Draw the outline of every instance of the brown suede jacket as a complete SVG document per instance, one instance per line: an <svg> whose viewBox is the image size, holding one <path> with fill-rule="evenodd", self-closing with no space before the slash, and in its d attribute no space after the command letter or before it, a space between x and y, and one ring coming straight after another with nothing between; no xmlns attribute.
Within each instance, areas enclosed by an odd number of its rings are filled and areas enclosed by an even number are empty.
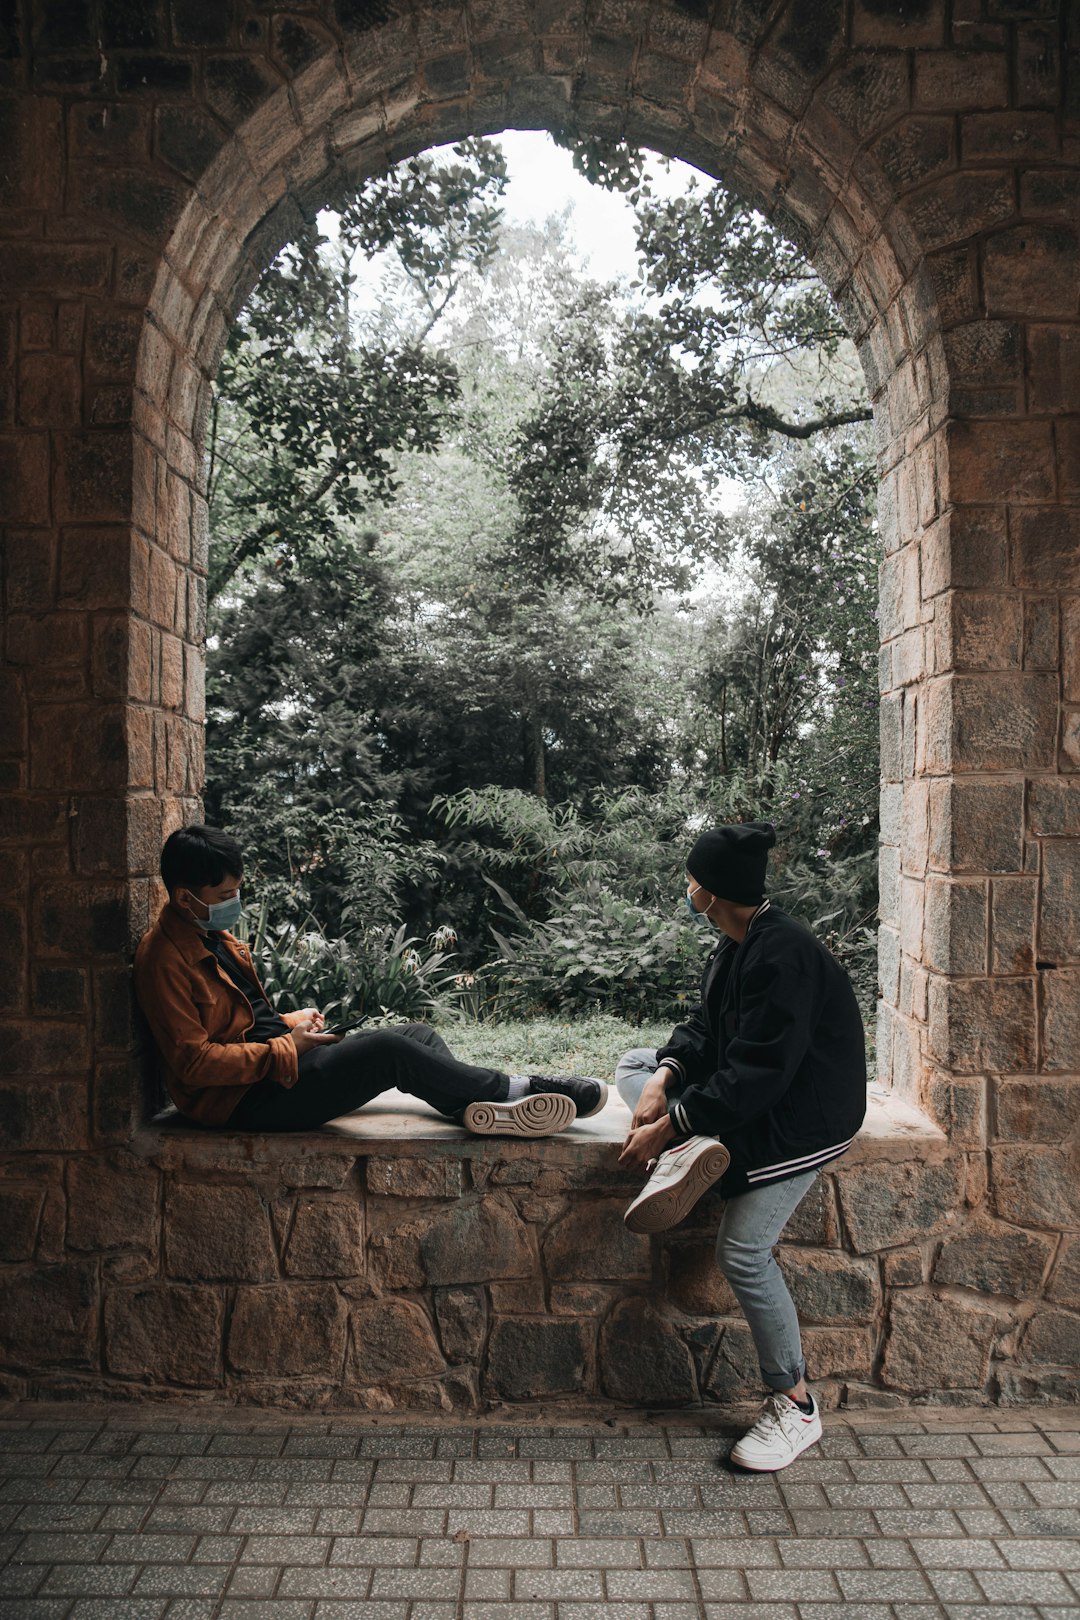
<svg viewBox="0 0 1080 1620"><path fill-rule="evenodd" d="M136 951L134 968L136 993L157 1045L169 1094L180 1113L207 1126L224 1125L249 1086L267 1077L289 1088L297 1082L297 1051L289 1036L278 1036L265 1043L245 1040L254 1022L251 1004L220 967L198 929L169 903L142 939ZM258 982L249 949L226 931L221 937L243 973ZM301 1015L294 1012L279 1015L291 1026Z"/></svg>

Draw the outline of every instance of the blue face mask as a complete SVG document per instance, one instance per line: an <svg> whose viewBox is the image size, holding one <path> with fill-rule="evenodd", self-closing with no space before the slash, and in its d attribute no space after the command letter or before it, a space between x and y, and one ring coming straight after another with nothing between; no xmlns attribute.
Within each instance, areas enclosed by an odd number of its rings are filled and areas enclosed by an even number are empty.
<svg viewBox="0 0 1080 1620"><path fill-rule="evenodd" d="M223 901L207 903L209 915L205 918L195 918L197 924L203 931L214 931L231 930L241 917L243 908L241 899L238 895Z"/></svg>
<svg viewBox="0 0 1080 1620"><path fill-rule="evenodd" d="M693 904L692 897L688 891L684 897L686 907L691 916L695 921L700 919L702 915Z"/></svg>

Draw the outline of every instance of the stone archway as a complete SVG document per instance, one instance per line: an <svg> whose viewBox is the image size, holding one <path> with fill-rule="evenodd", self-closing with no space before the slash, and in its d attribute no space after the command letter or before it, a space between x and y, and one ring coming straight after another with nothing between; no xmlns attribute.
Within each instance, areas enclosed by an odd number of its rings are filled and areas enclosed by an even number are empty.
<svg viewBox="0 0 1080 1620"><path fill-rule="evenodd" d="M15 385L0 397L0 468L6 494L1 857L5 878L9 1078L1 1093L13 1147L14 1264L57 1267L58 1313L88 1322L119 1230L89 1207L119 1169L139 1229L153 1227L146 1171L124 1157L140 1115L128 1014L126 953L148 919L161 834L193 813L201 780L204 506L200 484L200 430L230 315L302 213L401 155L467 133L559 125L623 135L725 175L801 242L836 296L863 360L879 435L885 564L882 593L882 1034L883 1072L902 1096L924 1106L950 1136L950 1172L922 1208L933 1234L968 1207L958 1240L919 1249L917 1227L876 1225L850 1189L843 1225L858 1254L874 1252L901 1319L925 1336L952 1317L947 1288L978 1292L979 1388L992 1340L1040 1387L1062 1387L1076 1333L1078 1201L1069 1162L1079 1108L1074 1055L1080 971L1073 875L1080 869L1078 599L1080 414L1070 370L1078 316L1075 115L1063 92L1061 26L1024 8L883 0L628 4L311 5L296 15L255 4L187 9L164 29L153 5L94 31L38 2L11 47L1 111L12 156L0 184L8 242L0 285L0 348L13 356ZM907 1388L900 1352L886 1351L886 1380Z"/></svg>

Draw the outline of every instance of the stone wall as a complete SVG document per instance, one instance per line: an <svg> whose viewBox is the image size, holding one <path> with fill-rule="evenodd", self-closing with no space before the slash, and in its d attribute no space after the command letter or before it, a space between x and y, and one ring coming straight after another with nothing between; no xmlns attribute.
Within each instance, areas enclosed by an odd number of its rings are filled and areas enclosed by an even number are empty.
<svg viewBox="0 0 1080 1620"><path fill-rule="evenodd" d="M12 1271L0 1300L0 1341L6 1345L6 1391L14 1396L209 1399L288 1407L469 1409L502 1405L657 1407L753 1400L760 1386L750 1335L713 1257L721 1201L709 1197L676 1232L652 1239L628 1232L622 1214L640 1183L617 1168L617 1141L567 1136L534 1143L475 1139L404 1116L402 1141L364 1139L362 1116L350 1130L262 1140L165 1127L143 1131L135 1147L70 1161L65 1178L53 1160L25 1166L29 1178L0 1197L6 1260L38 1262ZM944 1400L966 1403L1074 1395L1080 1347L1070 1309L1080 1304L1080 1252L1066 1253L1044 1307L1032 1306L1060 1244L1051 1222L1031 1230L994 1219L985 1208L981 1156L952 1154L940 1131L877 1098L867 1139L817 1183L788 1226L778 1254L799 1310L810 1374L825 1405Z"/></svg>
<svg viewBox="0 0 1080 1620"><path fill-rule="evenodd" d="M964 1170L968 1247L915 1287L913 1327L951 1319L952 1289L990 1316L1005 1272L1046 1326L996 1340L1005 1367L1076 1344L1080 1001L1080 394L1076 385L1080 302L1080 11L1055 0L597 0L468 0L468 4L146 0L30 0L0 16L0 491L3 629L0 674L0 1111L10 1267L4 1288L54 1302L55 1345L36 1338L7 1361L23 1377L28 1350L85 1358L84 1325L127 1264L81 1210L104 1181L137 1212L151 1187L130 1156L144 1106L130 1000L129 953L159 898L154 872L162 835L196 812L202 776L202 653L207 536L200 443L230 315L300 218L403 155L466 133L564 125L629 136L725 175L805 246L836 298L859 349L875 409L882 482L882 1079L942 1125ZM164 1229L198 1218L199 1190L165 1206ZM1054 1359L1033 1381L1058 1392ZM947 1202L960 1182L934 1183Z"/></svg>

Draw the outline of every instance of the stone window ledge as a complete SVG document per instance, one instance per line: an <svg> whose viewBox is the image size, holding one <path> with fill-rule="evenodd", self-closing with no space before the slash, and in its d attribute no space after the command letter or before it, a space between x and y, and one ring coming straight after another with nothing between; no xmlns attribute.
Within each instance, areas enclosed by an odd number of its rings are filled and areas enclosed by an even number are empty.
<svg viewBox="0 0 1080 1620"><path fill-rule="evenodd" d="M617 1171L618 1152L630 1124L630 1112L612 1089L607 1108L593 1118L577 1122L565 1132L545 1138L478 1137L440 1118L414 1098L391 1090L356 1114L342 1117L313 1132L266 1134L203 1129L185 1122L177 1113L166 1114L135 1132L133 1151L166 1169L256 1171L282 1162L310 1161L312 1173L329 1160L355 1160L359 1158L413 1158L447 1160L539 1160L554 1167L591 1166L632 1187L641 1184L639 1175ZM945 1158L949 1139L924 1113L895 1094L870 1085L866 1119L862 1131L840 1163L845 1165Z"/></svg>

